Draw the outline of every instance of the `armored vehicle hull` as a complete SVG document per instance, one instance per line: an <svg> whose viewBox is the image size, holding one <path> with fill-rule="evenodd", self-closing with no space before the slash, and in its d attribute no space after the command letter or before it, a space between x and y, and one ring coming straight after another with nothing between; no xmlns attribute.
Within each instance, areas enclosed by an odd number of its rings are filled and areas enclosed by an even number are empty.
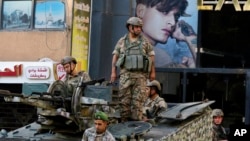
<svg viewBox="0 0 250 141"><path fill-rule="evenodd" d="M80 141L83 133L88 128L94 126L93 121L93 113L100 110L105 112L109 115L110 123L108 129L117 140L127 141L125 140L170 140L168 141L177 140L210 140L212 133L212 122L210 105L216 101L205 101L182 103L168 103L168 109L160 112L157 116L147 122L141 121L130 121L119 123L120 119L119 109L115 108L118 102L113 99L108 98L107 95L113 95L113 93L108 92L101 86L93 85L102 81L92 80L94 81L86 82L80 81L72 95L67 93L67 87L62 81L56 81L51 85L46 93L27 96L10 92L5 90L0 90L0 94L4 97L5 101L10 102L19 102L37 107L38 119L30 124L10 132L6 132L5 130L1 130L0 135L0 140L37 141ZM89 85L95 90L90 91L90 96L86 90ZM105 98L103 98L102 93L104 93ZM98 94L95 92L101 92Z"/></svg>
<svg viewBox="0 0 250 141"><path fill-rule="evenodd" d="M158 120L158 122L153 121L149 122L141 122L129 121L125 123L110 124L109 130L114 136L118 140L124 141L129 140L154 141L162 141L185 140L211 140L212 134L212 122L211 113L212 111L209 107L210 104L214 103L214 101L208 101L208 102L197 104L200 102L178 103L169 103L170 107L169 110L165 111ZM58 133L50 132L43 132L41 125L34 121L33 123L10 132L6 133L2 130L0 136L0 141L16 141L14 140L23 141L61 141L81 141L82 133L71 134L62 132ZM179 117L173 118L173 115L179 115L180 113L180 109L184 109L181 112L182 116L187 113L181 120ZM187 105L189 106L187 109Z"/></svg>

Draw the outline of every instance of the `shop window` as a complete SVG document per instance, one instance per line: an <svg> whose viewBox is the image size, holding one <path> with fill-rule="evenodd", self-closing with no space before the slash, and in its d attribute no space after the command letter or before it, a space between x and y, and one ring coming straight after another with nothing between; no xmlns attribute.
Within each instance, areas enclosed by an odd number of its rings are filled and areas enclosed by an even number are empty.
<svg viewBox="0 0 250 141"><path fill-rule="evenodd" d="M10 1L4 0L3 3L2 26L3 29L26 29L30 28L31 24L32 3L32 1L31 0L15 1Z"/></svg>
<svg viewBox="0 0 250 141"><path fill-rule="evenodd" d="M34 28L45 29L63 29L65 26L65 6L63 2L59 1L36 1L35 8L35 19Z"/></svg>

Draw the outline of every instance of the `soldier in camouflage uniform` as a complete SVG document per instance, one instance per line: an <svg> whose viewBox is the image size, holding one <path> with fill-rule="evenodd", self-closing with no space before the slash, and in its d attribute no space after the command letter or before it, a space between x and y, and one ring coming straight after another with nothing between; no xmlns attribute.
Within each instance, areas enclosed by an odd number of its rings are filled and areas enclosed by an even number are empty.
<svg viewBox="0 0 250 141"><path fill-rule="evenodd" d="M93 127L86 129L83 135L82 140L83 141L115 141L115 139L111 133L107 130L108 124L108 116L103 112L96 112L94 116L95 119L94 124L95 122L95 127Z"/></svg>
<svg viewBox="0 0 250 141"><path fill-rule="evenodd" d="M142 20L136 17L132 17L127 20L126 26L129 32L124 37L120 38L115 47L113 52L112 67L111 82L114 82L117 77L117 67L120 67L119 95L121 121L134 120L142 120L142 112L143 104L146 100L146 96L145 92L147 79L154 80L155 78L154 57L154 53L153 48L149 41L141 34L142 30L142 24L143 26Z"/></svg>
<svg viewBox="0 0 250 141"><path fill-rule="evenodd" d="M213 123L213 141L227 141L227 135L225 129L222 125L222 123L224 115L223 111L220 109L215 109L212 111Z"/></svg>
<svg viewBox="0 0 250 141"><path fill-rule="evenodd" d="M149 89L147 93L148 93L148 97L145 103L144 104L144 108L143 112L144 116L144 120L147 120L149 118L154 118L159 112L167 109L167 104L163 98L159 96L161 90L161 86L159 82L156 80L154 80L150 82L149 81L147 85Z"/></svg>
<svg viewBox="0 0 250 141"><path fill-rule="evenodd" d="M61 64L62 64L65 71L67 73L66 78L64 81L67 87L69 94L73 95L74 89L77 85L79 82L81 77L83 77L83 82L86 82L91 80L91 79L88 73L87 73L83 71L77 71L76 66L77 62L75 58L70 56L66 56L61 60Z"/></svg>

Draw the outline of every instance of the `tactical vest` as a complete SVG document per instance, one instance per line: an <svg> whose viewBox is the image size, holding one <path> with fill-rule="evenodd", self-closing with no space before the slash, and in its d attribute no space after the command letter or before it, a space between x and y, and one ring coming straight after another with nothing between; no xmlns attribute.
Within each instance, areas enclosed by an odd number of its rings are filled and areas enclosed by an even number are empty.
<svg viewBox="0 0 250 141"><path fill-rule="evenodd" d="M151 67L151 61L149 57L144 53L143 54L142 44L142 40L140 37L139 42L140 43L130 44L129 42L127 38L127 36L124 41L125 43L125 53L120 55L116 65L127 70L132 71L138 71L149 72Z"/></svg>

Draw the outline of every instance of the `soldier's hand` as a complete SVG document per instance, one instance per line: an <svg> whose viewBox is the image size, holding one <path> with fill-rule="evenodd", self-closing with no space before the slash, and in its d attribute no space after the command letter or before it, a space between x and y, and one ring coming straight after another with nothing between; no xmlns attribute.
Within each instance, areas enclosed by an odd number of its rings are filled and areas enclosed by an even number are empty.
<svg viewBox="0 0 250 141"><path fill-rule="evenodd" d="M116 73L111 73L111 75L110 82L113 83L116 79L117 75L116 77Z"/></svg>

